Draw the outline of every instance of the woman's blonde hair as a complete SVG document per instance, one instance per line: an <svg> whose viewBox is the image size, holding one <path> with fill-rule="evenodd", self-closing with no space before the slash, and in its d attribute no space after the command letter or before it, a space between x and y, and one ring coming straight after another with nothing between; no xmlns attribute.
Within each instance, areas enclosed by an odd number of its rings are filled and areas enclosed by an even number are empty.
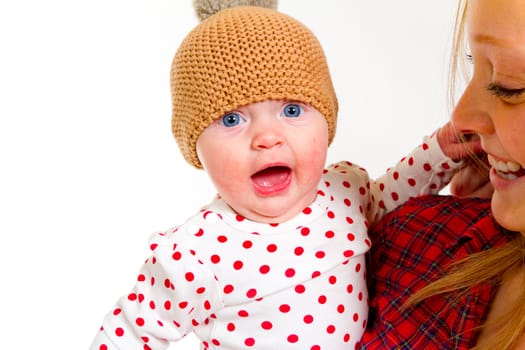
<svg viewBox="0 0 525 350"><path fill-rule="evenodd" d="M500 286L504 272L524 269L525 263L525 235L517 233L515 238L499 248L495 248L474 254L452 265L447 274L417 292L406 301L405 308L432 296L447 293L455 293L458 300L469 291L471 287L484 283L488 283ZM476 345L475 349L514 349L519 338L525 333L525 285L518 293L518 297L511 306L508 312L498 319L487 322L479 328L490 327L496 330L485 344ZM450 87L449 94L451 105L455 103L458 91L458 78L460 77L468 81L468 74L465 64L465 58L467 51L465 36L465 23L468 0L459 0L454 31L454 38L450 69ZM482 167L481 161L475 163Z"/></svg>

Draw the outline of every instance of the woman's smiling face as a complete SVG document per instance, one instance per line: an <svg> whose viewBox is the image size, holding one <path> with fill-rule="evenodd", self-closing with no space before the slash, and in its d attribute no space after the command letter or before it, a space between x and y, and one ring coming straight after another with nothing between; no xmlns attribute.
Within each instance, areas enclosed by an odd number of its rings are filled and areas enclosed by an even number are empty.
<svg viewBox="0 0 525 350"><path fill-rule="evenodd" d="M525 54L525 0L469 0L467 10L466 27L473 67L472 78L456 107L452 117L454 125L460 131L478 133L481 139L483 148L487 152L491 166L490 179L495 189L492 200L492 210L497 221L503 226L514 231L525 232Z"/></svg>

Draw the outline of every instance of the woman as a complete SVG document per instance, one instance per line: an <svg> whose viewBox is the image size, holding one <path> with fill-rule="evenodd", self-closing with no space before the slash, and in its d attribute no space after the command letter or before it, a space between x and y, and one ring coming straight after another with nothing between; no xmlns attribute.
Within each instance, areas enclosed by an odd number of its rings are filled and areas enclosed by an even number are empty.
<svg viewBox="0 0 525 350"><path fill-rule="evenodd" d="M479 135L490 166L490 180L494 190L491 202L476 198L428 197L414 199L385 218L372 232L376 247L371 256L371 311L368 328L360 346L364 349L525 349L525 343L525 116L525 0L460 0L456 33L455 57L453 67L457 67L464 37L470 46L467 57L473 64L471 78L453 113L452 119L456 129L464 133Z"/></svg>
<svg viewBox="0 0 525 350"><path fill-rule="evenodd" d="M492 274L502 276L500 285L493 300L485 325L480 331L478 344L483 347L487 344L499 344L500 348L525 347L525 279L524 275L525 215L525 94L525 1L521 0L500 1L496 0L471 0L466 8L466 23L473 67L472 78L468 85L453 114L454 126L461 131L474 132L479 135L491 166L490 181L494 188L491 205L492 212L496 221L505 228L519 232L513 240L498 252L485 254L485 265L489 266L493 265Z"/></svg>

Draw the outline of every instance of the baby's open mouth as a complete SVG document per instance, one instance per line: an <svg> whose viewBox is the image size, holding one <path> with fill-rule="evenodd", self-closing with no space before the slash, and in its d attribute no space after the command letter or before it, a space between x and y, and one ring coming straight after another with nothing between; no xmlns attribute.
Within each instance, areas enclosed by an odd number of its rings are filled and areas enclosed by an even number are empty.
<svg viewBox="0 0 525 350"><path fill-rule="evenodd" d="M292 172L290 168L286 166L271 166L255 173L251 177L254 187L256 191L262 194L272 194L281 191L289 186L291 179L291 174Z"/></svg>

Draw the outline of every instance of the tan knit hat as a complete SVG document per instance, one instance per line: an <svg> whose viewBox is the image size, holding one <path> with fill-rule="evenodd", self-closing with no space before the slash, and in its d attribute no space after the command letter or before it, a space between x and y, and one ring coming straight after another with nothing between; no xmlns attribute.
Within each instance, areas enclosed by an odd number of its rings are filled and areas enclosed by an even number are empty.
<svg viewBox="0 0 525 350"><path fill-rule="evenodd" d="M196 152L196 142L202 131L215 120L230 111L244 105L269 99L285 99L309 103L325 116L329 131L329 142L331 143L335 134L338 105L325 56L319 42L310 30L296 20L275 10L259 7L242 6L222 10L202 21L184 40L175 55L171 71L172 115L172 130L181 151L186 160L195 167L202 168Z"/></svg>

